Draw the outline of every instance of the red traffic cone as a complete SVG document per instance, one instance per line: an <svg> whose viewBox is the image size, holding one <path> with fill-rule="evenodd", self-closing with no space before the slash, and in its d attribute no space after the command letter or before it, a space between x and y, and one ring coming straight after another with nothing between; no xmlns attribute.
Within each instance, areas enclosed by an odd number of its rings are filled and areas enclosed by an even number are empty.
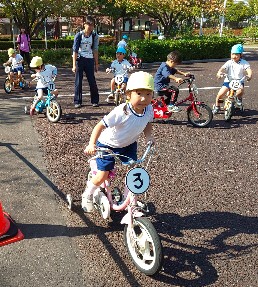
<svg viewBox="0 0 258 287"><path fill-rule="evenodd" d="M3 213L1 201L0 204L0 246L6 245L23 239L25 237L24 236L20 230L18 229L13 220L7 213L4 212Z"/></svg>

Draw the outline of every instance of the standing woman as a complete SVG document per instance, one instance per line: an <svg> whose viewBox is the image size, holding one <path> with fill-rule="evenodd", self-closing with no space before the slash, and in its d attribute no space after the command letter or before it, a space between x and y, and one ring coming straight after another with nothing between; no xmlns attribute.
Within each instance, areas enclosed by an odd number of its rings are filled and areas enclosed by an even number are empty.
<svg viewBox="0 0 258 287"><path fill-rule="evenodd" d="M20 55L21 55L26 62L29 70L33 73L33 72L30 67L30 61L31 63L30 54L31 47L30 44L30 35L25 32L25 28L22 27L20 30L20 34L17 37L18 50ZM23 66L24 68L24 63Z"/></svg>
<svg viewBox="0 0 258 287"><path fill-rule="evenodd" d="M98 56L99 36L93 31L95 24L95 20L91 16L87 16L84 25L84 30L79 32L75 35L73 47L73 65L72 70L75 74L75 85L74 104L75 108L80 108L82 104L82 87L83 73L85 72L89 85L91 97L91 102L93 107L99 107L99 95L94 72L98 72Z"/></svg>

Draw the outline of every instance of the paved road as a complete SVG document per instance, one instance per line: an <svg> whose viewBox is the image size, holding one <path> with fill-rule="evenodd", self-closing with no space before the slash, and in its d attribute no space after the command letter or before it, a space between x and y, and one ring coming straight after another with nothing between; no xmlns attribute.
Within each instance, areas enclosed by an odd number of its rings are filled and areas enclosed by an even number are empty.
<svg viewBox="0 0 258 287"><path fill-rule="evenodd" d="M52 182L51 177L47 172L41 148L38 144L38 136L33 127L33 123L30 118L22 113L23 106L30 101L21 97L29 95L33 97L33 91L27 92L16 91L9 96L0 90L0 152L1 184L0 199L5 210L15 219L26 238L19 242L0 248L0 287L31 286L106 286L99 278L99 285L95 285L90 282L79 258L81 254L78 247L72 237L81 237L86 234L79 234L67 228L67 211L60 207L63 196ZM199 195L200 201L194 201L190 202L188 196L184 197L188 210L177 210L176 203L171 202L164 206L168 221L161 224L172 223L184 232L185 236L177 235L178 242L168 240L171 246L166 248L166 268L157 281L143 278L130 272L125 272L126 267L122 264L118 266L127 278L127 286L147 286L142 282L148 282L148 286L173 286L254 287L258 286L257 267L257 224L257 160L257 122L258 118L257 87L257 51L253 50L247 56L254 71L254 79L246 85L246 116L230 125L223 125L222 114L214 118L212 128L219 131L226 138L235 139L235 130L239 135L239 146L245 145L251 151L245 150L246 162L242 155L240 161L246 165L252 163L256 173L252 173L252 177L247 178L243 169L244 178L241 178L241 183L253 188L242 199L238 194L235 202L226 201L224 214L216 212L216 205L213 212L206 212L194 213L195 207L205 200ZM215 74L222 62L191 62L184 64L179 68L195 73L202 98L206 102L211 105L213 101L220 84L215 78ZM57 82L61 95L68 96L72 94L73 88L73 76L68 69L59 69L59 76ZM220 233L213 244L199 251L198 244L205 236L205 229ZM110 75L105 75L103 66L97 77L98 85L101 93L106 93L109 89ZM216 139L217 133L198 131L199 141L192 137L192 142L197 145L208 140L222 146ZM173 253L185 260L181 280L176 275L171 250L181 254ZM197 259L200 269L193 271L204 280L190 280L186 274L191 272L192 264L188 270L185 262ZM174 119L174 129L180 139L180 128L182 121L180 115ZM192 258L189 252L185 259L183 250L189 249L190 233L193 237L195 242L191 242ZM174 180L186 186L187 180L192 185L191 179L186 177L184 183L177 175ZM146 70L154 74L158 64L146 66ZM214 197L212 202L220 204L219 208L223 210L223 203ZM238 160L238 155L232 151L232 160ZM241 272L238 266L242 266L241 260L246 263ZM229 170L224 180L230 180L228 173L233 172ZM0 80L3 81L4 75L0 70ZM212 253L213 246L221 247ZM217 170L210 170L216 178ZM90 269L91 262L87 262L86 266ZM233 257L237 252L242 253L237 257ZM225 245L225 251L221 246L222 241ZM174 249L176 243L181 249ZM200 256L194 256L198 249ZM199 210L209 210L205 206ZM100 275L104 273L101 265ZM188 162L194 169L194 163ZM173 206L173 213L168 207ZM185 139L182 138L182 148ZM176 228L170 232L176 233ZM213 259L211 254L217 254ZM201 185L202 178L197 185ZM106 248L112 250L111 245ZM188 279L182 280L185 275ZM206 154L198 156L210 156ZM223 166L223 158L220 166ZM105 99L104 94L101 99ZM233 259L229 260L230 255Z"/></svg>

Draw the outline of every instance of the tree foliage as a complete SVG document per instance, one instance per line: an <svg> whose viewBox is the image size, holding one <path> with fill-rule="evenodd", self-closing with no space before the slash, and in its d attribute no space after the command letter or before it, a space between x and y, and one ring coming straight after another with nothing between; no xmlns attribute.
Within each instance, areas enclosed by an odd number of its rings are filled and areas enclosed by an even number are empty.
<svg viewBox="0 0 258 287"><path fill-rule="evenodd" d="M230 27L235 28L237 28L240 22L246 20L252 16L252 12L249 6L242 1L236 3L232 0L228 0L225 12L226 23L228 23Z"/></svg>
<svg viewBox="0 0 258 287"><path fill-rule="evenodd" d="M128 10L133 9L139 13L146 14L155 19L158 19L160 24L164 27L164 34L171 34L174 27L184 20L191 20L198 16L198 18L202 14L208 15L221 10L223 2L223 0L212 0L208 1L204 0L155 0L157 1L149 0L117 0L117 6L121 5L121 2L124 6L126 2Z"/></svg>
<svg viewBox="0 0 258 287"><path fill-rule="evenodd" d="M31 37L35 32L36 34L44 21L46 17L49 17L57 15L59 16L65 9L68 2L67 0L39 0L35 1L27 0L14 0L10 1L6 0L2 0L2 7L7 17L11 18L17 26L19 28L25 28L27 32Z"/></svg>

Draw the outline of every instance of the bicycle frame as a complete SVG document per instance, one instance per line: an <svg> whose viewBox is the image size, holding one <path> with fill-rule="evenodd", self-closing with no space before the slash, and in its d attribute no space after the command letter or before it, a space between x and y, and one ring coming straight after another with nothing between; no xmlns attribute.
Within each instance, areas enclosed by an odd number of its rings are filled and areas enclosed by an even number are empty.
<svg viewBox="0 0 258 287"><path fill-rule="evenodd" d="M101 186L102 189L105 190L105 194L108 200L110 207L111 210L118 212L125 210L127 207L127 214L122 218L121 223L122 224L128 224L128 226L131 226L132 222L132 218L136 217L140 217L144 215L144 213L139 211L140 208L137 205L137 195L133 194L128 188L125 183L123 195L124 201L119 204L113 200L112 195L112 190L111 185L112 179L113 181L116 176L116 169L113 169L109 174L107 180L104 181ZM141 160L135 161L129 161L129 163L125 163L122 165L129 165L127 166L139 164L144 161L148 153L150 152L151 144L149 144ZM95 175L97 172L96 157L98 157L99 156L95 156L88 161L90 164L92 175ZM119 158L119 156L115 156L115 158L121 161Z"/></svg>
<svg viewBox="0 0 258 287"><path fill-rule="evenodd" d="M200 104L203 102L197 101L194 89L191 86L194 79L194 78L193 74L189 79L185 79L181 84L179 84L178 88L185 83L188 83L188 89L189 95L185 98L175 104L175 106L178 106L188 101L190 101L191 102L187 108L187 110L193 109L196 114L198 115L199 113L196 108L196 104ZM170 118L172 114L172 112L168 110L167 106L165 102L164 96L159 97L159 98L152 101L152 104L154 108L154 117L157 118ZM171 88L168 88L168 91L171 91ZM160 101L161 105L158 105Z"/></svg>

